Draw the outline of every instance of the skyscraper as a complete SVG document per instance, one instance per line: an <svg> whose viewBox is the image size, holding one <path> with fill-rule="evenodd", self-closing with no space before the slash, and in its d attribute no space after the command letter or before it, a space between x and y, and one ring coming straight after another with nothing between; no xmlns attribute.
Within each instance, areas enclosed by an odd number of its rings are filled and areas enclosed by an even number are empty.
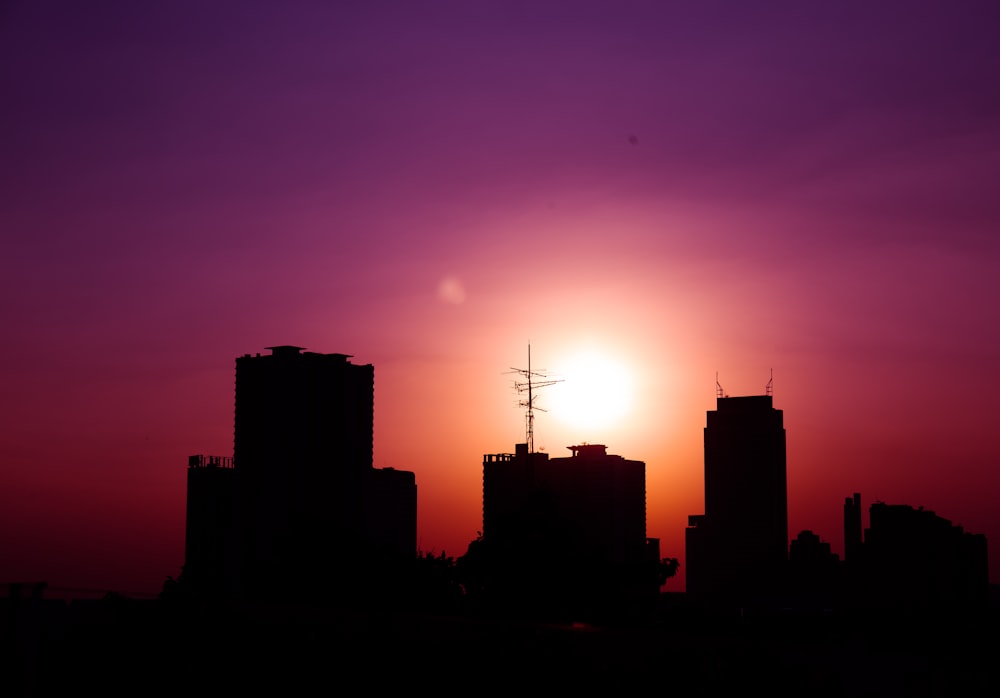
<svg viewBox="0 0 1000 698"><path fill-rule="evenodd" d="M774 409L772 395L742 397L718 397L716 410L707 412L707 425L704 431L705 467L705 514L690 516L686 536L686 581L689 594L744 604L754 602L779 591L788 551L786 454L782 411Z"/></svg>

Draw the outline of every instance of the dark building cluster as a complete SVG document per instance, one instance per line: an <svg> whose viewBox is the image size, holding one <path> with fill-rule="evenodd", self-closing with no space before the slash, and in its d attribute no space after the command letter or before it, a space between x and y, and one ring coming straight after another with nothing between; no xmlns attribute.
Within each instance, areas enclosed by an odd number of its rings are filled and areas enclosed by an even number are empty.
<svg viewBox="0 0 1000 698"><path fill-rule="evenodd" d="M236 360L234 456L192 456L189 460L185 587L206 596L238 598L314 598L325 593L351 598L373 590L397 594L385 580L403 581L413 592L443 599L461 595L482 609L564 619L647 615L655 606L663 584L677 569L676 559L660 559L660 540L646 537L645 462L611 455L602 444L570 445L571 457L555 457L532 450L530 398L528 439L511 453L486 454L483 459L483 523L480 535L459 560L423 558L416 551L417 488L413 472L373 467L374 372L372 365L353 365L345 354L317 354L292 346L276 346L269 355L246 355ZM904 610L984 607L988 600L986 542L928 511L878 502L870 507L870 526L863 530L860 494L847 498L844 511L845 553L843 562L813 531L802 531L788 544L786 438L782 411L774 408L770 385L765 395L730 397L720 393L704 429L704 513L692 515L685 533L687 604L720 612L894 608ZM413 576L412 560L427 562L424 578Z"/></svg>
<svg viewBox="0 0 1000 698"><path fill-rule="evenodd" d="M989 602L987 543L984 535L971 533L929 510L875 501L869 508L869 527L860 536L860 493L844 499L845 545L844 594L849 605L866 608L884 608L903 611L930 609L946 611L985 608Z"/></svg>
<svg viewBox="0 0 1000 698"><path fill-rule="evenodd" d="M844 510L845 557L843 561L812 530L801 531L788 546L786 453L782 411L774 409L772 396L727 397L719 394L716 410L708 412L704 438L705 514L690 516L686 536L686 591L692 602L716 611L743 611L891 610L913 612L986 609L989 598L986 536L971 534L928 510L876 502L869 508L870 526L863 533L861 495L856 493L846 499Z"/></svg>
<svg viewBox="0 0 1000 698"><path fill-rule="evenodd" d="M441 665L466 679L433 686L468 691L488 678L493 689L508 681L522 691L526 680L594 691L597 678L618 690L641 691L668 678L670 687L694 695L726 695L759 686L767 695L995 695L997 685L995 616L989 613L986 541L928 510L874 502L865 528L859 492L844 503L845 560L809 529L788 541L785 428L772 396L728 397L720 394L704 430L705 512L690 516L686 534L686 595L659 593L678 567L676 558L660 558L660 541L646 536L646 463L610 454L605 444L574 444L566 458L533 451L530 382L526 442L483 457L483 528L458 560L416 551L417 487L413 472L373 467L374 372L372 365L353 365L346 354L313 354L295 346L276 346L267 354L236 359L234 455L189 457L185 564L179 580L169 579L158 599L141 602L113 592L93 602L48 603L44 583L0 585L0 656L14 660L14 671L0 671L0 694L64 696L86 685L106 694L172 693L215 684L239 691L311 692L337 677L346 684L410 690Z"/></svg>
<svg viewBox="0 0 1000 698"><path fill-rule="evenodd" d="M647 612L653 608L662 583L673 570L659 558L659 540L646 538L645 463L609 454L604 444L571 445L572 457L554 458L518 443L514 453L486 455L483 462L483 531L459 561L421 558L416 550L416 484L413 472L372 468L374 367L353 365L347 355L310 353L293 346L276 346L269 355L246 355L236 360L234 452L232 457L196 455L189 458L185 565L181 578L183 589L202 598L289 599L333 593L352 597L377 590L398 594L383 583L390 578L432 596L447 597L446 585L473 599L478 608L556 618ZM426 564L423 578L406 565L416 558ZM438 583L427 576L444 573L451 578Z"/></svg>

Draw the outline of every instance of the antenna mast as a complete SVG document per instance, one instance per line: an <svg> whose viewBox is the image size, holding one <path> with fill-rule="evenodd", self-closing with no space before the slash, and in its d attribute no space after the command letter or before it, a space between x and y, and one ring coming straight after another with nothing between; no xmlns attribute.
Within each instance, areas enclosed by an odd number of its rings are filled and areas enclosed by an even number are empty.
<svg viewBox="0 0 1000 698"><path fill-rule="evenodd" d="M765 392L766 396L773 396L773 367L770 371L770 379L766 385Z"/></svg>
<svg viewBox="0 0 1000 698"><path fill-rule="evenodd" d="M524 380L515 381L515 389L520 394L527 394L527 399L519 400L519 406L526 408L526 442L529 453L534 453L533 432L534 410L546 411L534 406L534 389L545 387L561 382L563 380L551 379L542 371L533 371L531 367L531 352L529 343L528 348L528 369L511 368L512 372L520 374ZM540 378L545 380L532 380L535 378Z"/></svg>

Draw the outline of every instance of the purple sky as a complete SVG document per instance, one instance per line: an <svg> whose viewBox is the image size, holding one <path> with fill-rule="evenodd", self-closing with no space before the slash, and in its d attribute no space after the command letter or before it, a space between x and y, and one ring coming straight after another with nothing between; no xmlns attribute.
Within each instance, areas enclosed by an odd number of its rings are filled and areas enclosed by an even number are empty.
<svg viewBox="0 0 1000 698"><path fill-rule="evenodd" d="M0 580L47 579L53 585L154 591L183 561L184 464L189 453L232 454L233 359L278 343L351 354L376 370L376 462L418 474L421 548L460 554L481 525L481 458L523 440L523 420L504 370L524 364L529 341L538 364L554 371L580 347L596 347L632 370L638 384L630 421L583 434L546 413L536 421L536 441L559 456L571 442L606 442L610 452L647 462L647 534L661 538L663 554L682 557L686 515L703 512L701 430L714 401L715 372L732 395L761 393L771 370L788 431L790 532L810 527L842 553L841 506L846 495L924 506L990 539L992 579L1000 579L1000 467L995 389L1000 378L1000 195L1000 6L993 2L351 2L295 4L236 2L13 2L0 6L0 526Z"/></svg>

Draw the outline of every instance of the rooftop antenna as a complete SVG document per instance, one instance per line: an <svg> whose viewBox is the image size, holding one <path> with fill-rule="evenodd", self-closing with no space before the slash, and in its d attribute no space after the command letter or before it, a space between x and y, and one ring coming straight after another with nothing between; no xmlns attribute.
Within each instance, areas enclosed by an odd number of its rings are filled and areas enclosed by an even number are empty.
<svg viewBox="0 0 1000 698"><path fill-rule="evenodd" d="M722 387L719 381L718 370L716 373L716 392L717 398L722 398L726 396Z"/></svg>
<svg viewBox="0 0 1000 698"><path fill-rule="evenodd" d="M519 401L519 406L526 408L526 442L529 453L534 453L533 432L534 410L546 411L534 406L535 395L533 391L539 388L546 387L563 381L558 379L551 379L542 371L533 371L531 367L531 352L529 343L528 348L528 369L511 368L512 372L520 374L524 380L515 382L515 388L519 395L527 394L527 398ZM545 380L534 380L536 378Z"/></svg>
<svg viewBox="0 0 1000 698"><path fill-rule="evenodd" d="M770 371L770 379L766 385L765 392L766 396L773 396L773 367Z"/></svg>

